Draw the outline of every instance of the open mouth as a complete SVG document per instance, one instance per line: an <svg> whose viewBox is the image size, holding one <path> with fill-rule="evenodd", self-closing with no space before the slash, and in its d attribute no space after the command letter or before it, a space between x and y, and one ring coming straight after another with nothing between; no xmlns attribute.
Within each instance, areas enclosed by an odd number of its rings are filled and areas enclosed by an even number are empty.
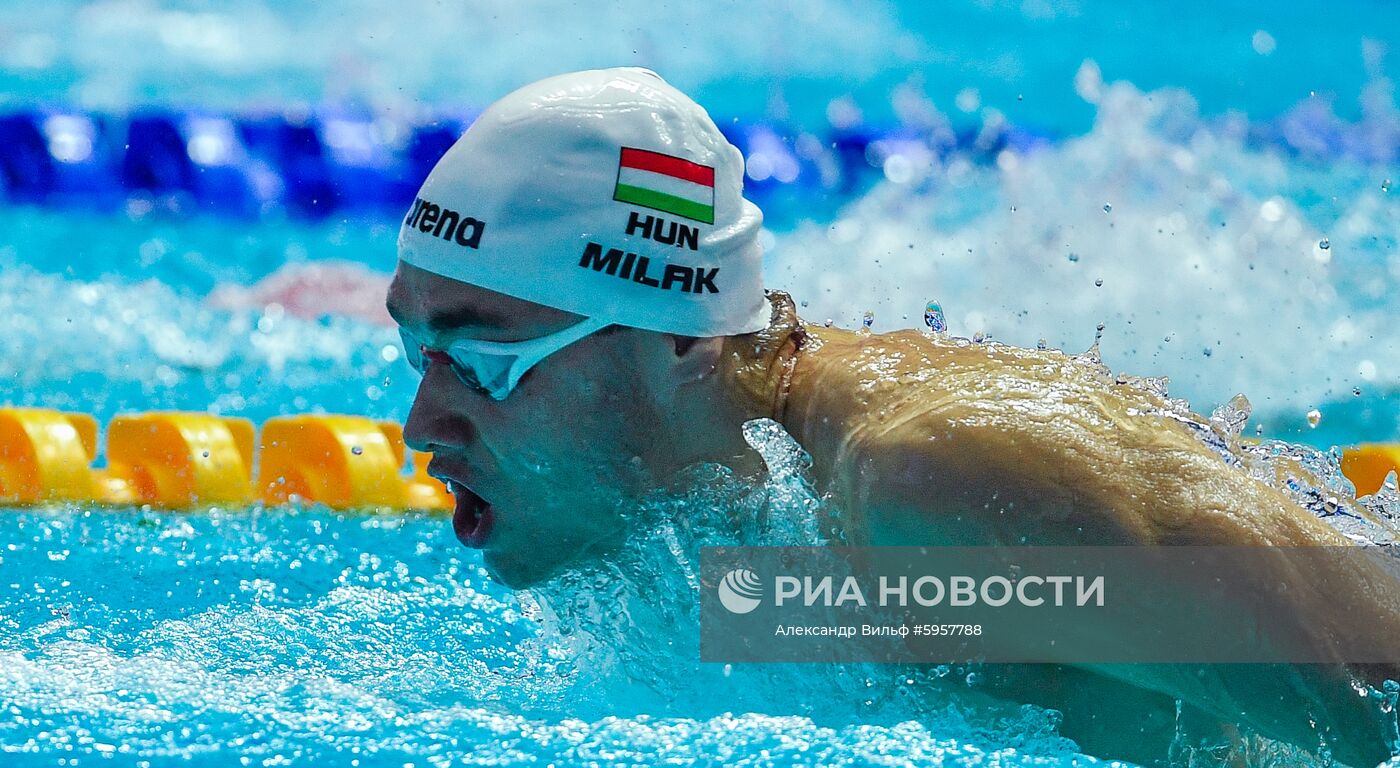
<svg viewBox="0 0 1400 768"><path fill-rule="evenodd" d="M484 546L490 534L494 518L492 505L465 485L449 478L442 478L456 502L453 517L453 526L455 535L462 544L470 548L480 549Z"/></svg>

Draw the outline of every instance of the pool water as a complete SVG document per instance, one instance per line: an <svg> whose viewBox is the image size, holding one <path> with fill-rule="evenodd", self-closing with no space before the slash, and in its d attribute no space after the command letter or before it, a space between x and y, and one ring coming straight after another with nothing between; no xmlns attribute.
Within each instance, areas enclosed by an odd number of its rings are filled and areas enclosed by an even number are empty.
<svg viewBox="0 0 1400 768"><path fill-rule="evenodd" d="M797 193L754 182L766 212L766 279L795 296L804 318L855 327L869 310L876 331L920 326L930 298L943 304L952 334L1082 351L1096 339L1112 371L1169 378L1169 392L1204 414L1242 392L1254 406L1245 434L1300 444L1265 443L1263 454L1295 452L1323 481L1294 495L1349 534L1388 543L1394 536L1326 503L1347 494L1331 445L1400 440L1400 113L1394 101L1396 10L1385 4L1290 6L1261 19L1255 6L1233 3L1172 12L1086 1L971 2L932 6L819 2L744 10L629 2L610 7L404 3L391 12L370 3L296 9L249 0L226 4L112 0L98 3L0 4L0 106L54 105L115 112L151 105L228 115L346 105L417 121L481 106L523 81L568 68L641 62L694 93L716 116L825 136L838 126L868 125L895 139L1022 124L1054 139L1023 152L934 154L905 141L875 151L869 183ZM748 532L747 543L817 543L804 523L814 498L790 439L758 430L752 440L777 472L766 484L744 484L717 467L700 468L690 488L629 511L640 533L611 563L572 573L532 593L513 593L490 581L441 516L336 513L319 507L214 509L189 512L61 506L0 510L0 764L656 765L1095 765L1057 730L1058 713L982 697L976 669L702 664L695 660L693 555L712 518L736 506L769 523ZM379 301L393 265L396 218L373 210L318 219L175 214L143 201L113 210L19 204L0 208L0 402L114 415L137 410L192 409L253 419L324 410L403 420L417 386ZM1374 508L1382 521L1400 514L1393 486Z"/></svg>
<svg viewBox="0 0 1400 768"><path fill-rule="evenodd" d="M425 515L346 515L319 508L209 510L194 514L67 507L15 511L0 537L0 567L11 583L0 584L0 685L7 707L0 719L0 745L8 765L44 765L60 757L79 765L114 756L133 764L274 765L315 761L341 765L389 765L700 764L765 765L896 765L933 760L1006 765L1062 765L1073 744L1055 734L1053 713L1010 705L984 719L949 693L929 702L913 694L932 685L928 677L886 667L753 666L739 669L697 664L692 559L674 556L674 547L700 524L690 517L686 531L661 523L606 571L573 574L532 594L515 595L488 579L474 554L453 543L445 518ZM755 508L775 500L796 511L803 486L772 487L756 497L717 469L690 497L673 497L652 507L658 519L725 501ZM775 710L774 703L827 685L850 696L811 696ZM943 668L932 677L968 674Z"/></svg>

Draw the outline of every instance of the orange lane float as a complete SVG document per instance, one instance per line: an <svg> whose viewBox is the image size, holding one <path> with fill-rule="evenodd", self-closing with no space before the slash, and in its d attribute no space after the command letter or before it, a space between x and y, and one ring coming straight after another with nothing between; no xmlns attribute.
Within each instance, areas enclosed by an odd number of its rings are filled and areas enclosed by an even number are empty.
<svg viewBox="0 0 1400 768"><path fill-rule="evenodd" d="M426 475L427 454L414 454L412 474L403 474L406 453L400 425L353 416L313 415L272 418L258 436L251 421L202 413L162 412L117 416L107 427L105 469L92 469L98 446L98 424L90 415L31 408L0 408L0 504L18 505L70 501L110 504L145 504L165 508L248 504L259 498L269 504L283 504L294 498L339 509L450 510L453 502L442 483ZM260 466L254 480L255 445Z"/></svg>

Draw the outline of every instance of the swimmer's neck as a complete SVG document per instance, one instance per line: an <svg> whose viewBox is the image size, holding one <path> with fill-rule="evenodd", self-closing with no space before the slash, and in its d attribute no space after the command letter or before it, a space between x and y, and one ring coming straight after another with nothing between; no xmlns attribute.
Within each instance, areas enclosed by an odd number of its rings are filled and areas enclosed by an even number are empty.
<svg viewBox="0 0 1400 768"><path fill-rule="evenodd" d="M742 425L750 420L774 416L771 408L745 391L737 390L726 375L708 377L691 383L669 403L659 423L674 426L670 434L657 434L657 439L666 441L668 449L662 452L667 458L659 467L658 481L669 482L685 469L706 463L720 464L734 471L741 478L759 478L764 469L763 461L748 445L743 437ZM718 338L713 343L722 344Z"/></svg>
<svg viewBox="0 0 1400 768"><path fill-rule="evenodd" d="M801 348L796 352L791 374L783 396L783 405L776 418L784 428L812 457L811 479L818 492L826 492L832 479L836 451L849 434L849 418L854 415L848 404L850 392L832 392L816 383L833 357L832 353L859 345L873 334L817 324L803 323L806 338Z"/></svg>
<svg viewBox="0 0 1400 768"><path fill-rule="evenodd" d="M688 384L684 393L674 399L659 422L673 426L674 433L657 436L669 444L668 461L658 468L666 479L698 463L717 463L726 466L742 478L759 479L766 471L762 459L745 440L742 425L754 419L769 418L778 422L814 458L811 479L819 490L826 487L834 457L829 449L840 444L851 409L838 392L823 393L816 383L825 367L834 363L832 353L858 346L866 333L804 323L793 314L789 323L777 324L756 341L751 337L723 337L709 341L721 345L721 374Z"/></svg>

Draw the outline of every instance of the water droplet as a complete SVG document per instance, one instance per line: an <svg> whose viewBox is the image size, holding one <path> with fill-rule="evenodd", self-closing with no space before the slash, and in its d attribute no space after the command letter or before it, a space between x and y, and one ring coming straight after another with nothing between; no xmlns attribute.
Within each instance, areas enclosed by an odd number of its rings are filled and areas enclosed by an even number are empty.
<svg viewBox="0 0 1400 768"><path fill-rule="evenodd" d="M1328 237L1323 237L1318 243L1318 247L1323 250L1328 250L1330 247L1330 241Z"/></svg>
<svg viewBox="0 0 1400 768"><path fill-rule="evenodd" d="M1389 178L1382 181L1380 188L1382 192L1389 192L1392 186L1392 182Z"/></svg>
<svg viewBox="0 0 1400 768"><path fill-rule="evenodd" d="M868 329L873 325L874 319L874 313L871 311L867 311L863 313L862 322L863 326Z"/></svg>
<svg viewBox="0 0 1400 768"><path fill-rule="evenodd" d="M1321 421L1322 415L1320 411L1314 408L1307 413L1306 418L1310 428L1316 428Z"/></svg>
<svg viewBox="0 0 1400 768"><path fill-rule="evenodd" d="M1068 260L1072 263L1078 262L1080 257L1077 253L1072 252L1068 254Z"/></svg>
<svg viewBox="0 0 1400 768"><path fill-rule="evenodd" d="M1112 203L1105 203L1101 209L1106 213L1110 213L1112 209Z"/></svg>
<svg viewBox="0 0 1400 768"><path fill-rule="evenodd" d="M929 301L926 306L924 317L926 324L933 333L946 333L948 329L945 316L940 303L936 301Z"/></svg>
<svg viewBox="0 0 1400 768"><path fill-rule="evenodd" d="M809 302L807 300L803 300L800 305L801 307L806 308L809 306Z"/></svg>
<svg viewBox="0 0 1400 768"><path fill-rule="evenodd" d="M1040 338L1037 343L1037 350L1044 350L1048 349L1047 339Z"/></svg>
<svg viewBox="0 0 1400 768"><path fill-rule="evenodd" d="M1357 397L1361 396L1362 392L1359 387L1353 387L1352 394Z"/></svg>
<svg viewBox="0 0 1400 768"><path fill-rule="evenodd" d="M210 452L206 450L202 452L202 456L203 458L207 458L210 456Z"/></svg>
<svg viewBox="0 0 1400 768"><path fill-rule="evenodd" d="M1212 356L1213 352L1211 348L1207 347L1203 348L1203 352L1204 356L1208 357Z"/></svg>
<svg viewBox="0 0 1400 768"><path fill-rule="evenodd" d="M1100 287L1104 284L1102 283L1104 282L1102 278L1099 278L1095 280L1095 285L1096 287Z"/></svg>
<svg viewBox="0 0 1400 768"><path fill-rule="evenodd" d="M363 448L359 445L351 447L351 454L358 456L363 454Z"/></svg>
<svg viewBox="0 0 1400 768"><path fill-rule="evenodd" d="M1244 394L1240 393L1230 399L1227 404L1215 408L1210 417L1210 421L1218 426L1226 433L1235 436L1240 435L1252 412L1252 405Z"/></svg>

